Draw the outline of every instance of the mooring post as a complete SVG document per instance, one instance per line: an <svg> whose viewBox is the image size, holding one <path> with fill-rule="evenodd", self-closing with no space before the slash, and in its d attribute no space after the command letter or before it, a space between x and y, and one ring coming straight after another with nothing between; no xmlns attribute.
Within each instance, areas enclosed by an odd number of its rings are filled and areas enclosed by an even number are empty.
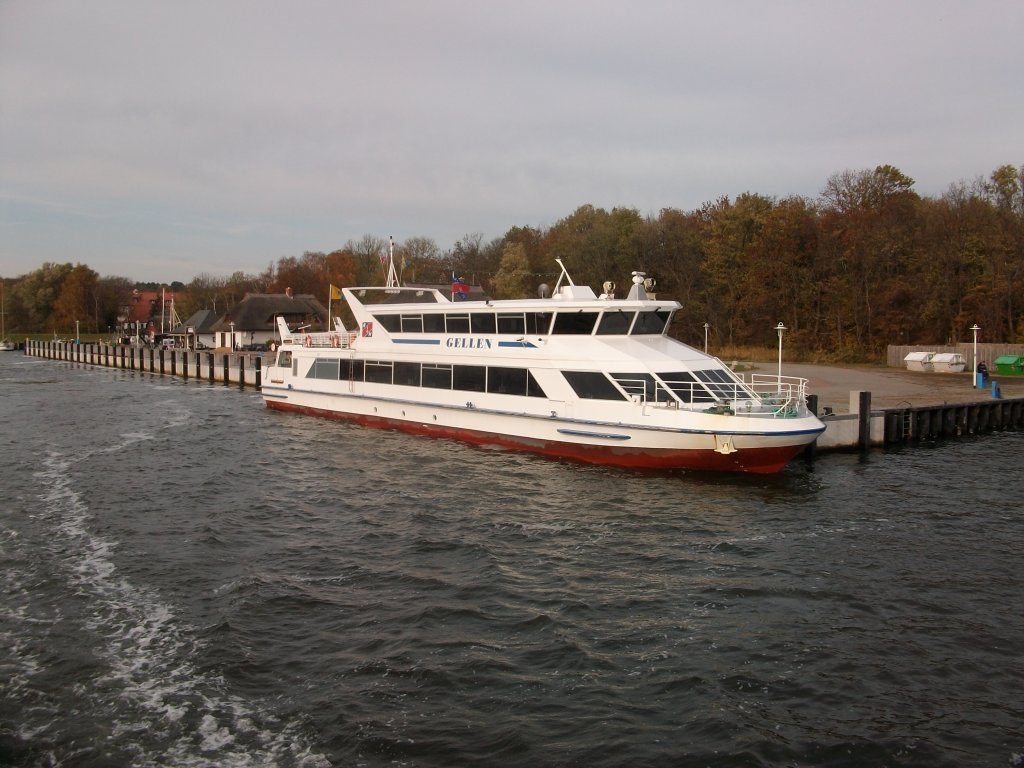
<svg viewBox="0 0 1024 768"><path fill-rule="evenodd" d="M257 391L261 390L261 356L257 356L254 361L255 367L255 387Z"/></svg>
<svg viewBox="0 0 1024 768"><path fill-rule="evenodd" d="M865 451L870 449L871 445L871 392L860 392L859 413L859 445L860 449Z"/></svg>
<svg viewBox="0 0 1024 768"><path fill-rule="evenodd" d="M211 352L212 353L208 353L208 377L209 383L214 383L215 359L215 354Z"/></svg>
<svg viewBox="0 0 1024 768"><path fill-rule="evenodd" d="M222 367L223 365L223 381L224 385L229 385L229 367L230 355L226 353L223 356Z"/></svg>
<svg viewBox="0 0 1024 768"><path fill-rule="evenodd" d="M818 416L818 395L814 394L809 394L806 399L808 409L813 415ZM805 460L812 461L816 458L817 446L816 440L808 444L804 451Z"/></svg>

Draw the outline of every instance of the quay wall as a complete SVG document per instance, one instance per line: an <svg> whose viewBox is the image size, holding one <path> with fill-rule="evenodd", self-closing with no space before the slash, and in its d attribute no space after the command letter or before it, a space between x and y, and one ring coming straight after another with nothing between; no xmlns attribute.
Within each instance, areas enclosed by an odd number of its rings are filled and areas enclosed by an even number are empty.
<svg viewBox="0 0 1024 768"><path fill-rule="evenodd" d="M811 455L819 451L858 450L1000 431L1024 429L1024 398L1001 398L965 403L871 409L871 392L851 391L849 414L826 413L820 416L827 429L808 450ZM52 341L26 341L24 355L135 371L259 389L262 383L263 355L253 352L235 352L226 349L201 351ZM809 398L810 408L817 413L817 395Z"/></svg>
<svg viewBox="0 0 1024 768"><path fill-rule="evenodd" d="M859 449L911 444L970 435L980 435L999 431L1024 429L1024 398L997 398L965 403L896 407L873 410L870 406L870 392L850 392L850 414L827 414L820 417L827 429L817 440L814 449L818 451Z"/></svg>

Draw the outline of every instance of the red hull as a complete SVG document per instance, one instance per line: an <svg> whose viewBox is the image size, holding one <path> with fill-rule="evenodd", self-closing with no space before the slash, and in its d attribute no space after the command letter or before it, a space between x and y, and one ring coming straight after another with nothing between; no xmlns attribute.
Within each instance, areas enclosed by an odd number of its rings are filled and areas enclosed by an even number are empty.
<svg viewBox="0 0 1024 768"><path fill-rule="evenodd" d="M451 439L480 446L493 446L586 463L636 469L683 469L703 471L720 471L770 474L780 472L787 463L804 449L804 445L743 449L727 455L710 450L630 449L619 446L583 445L569 442L533 440L508 436L370 416L332 411L268 400L266 404L269 409L291 412L356 423L367 427L397 430L412 434Z"/></svg>

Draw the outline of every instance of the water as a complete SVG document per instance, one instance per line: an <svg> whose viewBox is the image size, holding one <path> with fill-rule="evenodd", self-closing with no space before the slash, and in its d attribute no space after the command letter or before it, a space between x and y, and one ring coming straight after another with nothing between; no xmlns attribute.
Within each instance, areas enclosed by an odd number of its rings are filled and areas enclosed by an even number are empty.
<svg viewBox="0 0 1024 768"><path fill-rule="evenodd" d="M557 462L267 411L250 391L7 355L0 357L0 766L1024 766L1024 522L1022 518L1024 434L1010 433L866 456L831 455L771 477L633 473Z"/></svg>

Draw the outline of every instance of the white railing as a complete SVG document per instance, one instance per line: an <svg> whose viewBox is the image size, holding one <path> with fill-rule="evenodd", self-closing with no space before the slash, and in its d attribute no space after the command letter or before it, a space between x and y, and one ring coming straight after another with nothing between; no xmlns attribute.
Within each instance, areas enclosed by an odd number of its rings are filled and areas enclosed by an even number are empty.
<svg viewBox="0 0 1024 768"><path fill-rule="evenodd" d="M313 332L302 334L294 334L283 339L283 344L287 345L320 348L334 348L347 349L354 345L357 334L353 332L335 331L333 332Z"/></svg>
<svg viewBox="0 0 1024 768"><path fill-rule="evenodd" d="M753 373L749 379L743 379L740 383L680 381L666 380L664 384L656 381L653 401L647 397L651 382L641 379L615 379L632 400L638 404L674 407L694 411L714 411L752 417L771 418L787 418L805 414L808 380L796 377L783 377Z"/></svg>
<svg viewBox="0 0 1024 768"><path fill-rule="evenodd" d="M776 416L785 417L800 415L806 412L806 400L809 380L804 378L762 374L750 374L748 385L758 396L761 401L772 408Z"/></svg>

